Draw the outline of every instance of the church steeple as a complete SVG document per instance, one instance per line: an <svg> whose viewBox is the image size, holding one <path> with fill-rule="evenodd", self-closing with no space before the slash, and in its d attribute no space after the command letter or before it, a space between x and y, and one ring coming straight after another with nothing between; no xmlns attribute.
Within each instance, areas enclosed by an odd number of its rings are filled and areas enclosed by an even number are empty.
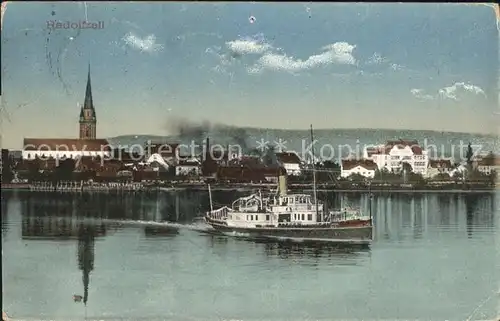
<svg viewBox="0 0 500 321"><path fill-rule="evenodd" d="M91 81L90 68L90 64L89 62L88 68L88 72L87 83L86 88L84 105L84 109L90 109L94 110L93 100L92 96Z"/></svg>
<svg viewBox="0 0 500 321"><path fill-rule="evenodd" d="M91 85L90 64L89 62L88 69L88 74L85 95L84 103L81 109L80 114L79 120L80 126L80 139L96 139L96 115L95 108L93 104L93 101Z"/></svg>

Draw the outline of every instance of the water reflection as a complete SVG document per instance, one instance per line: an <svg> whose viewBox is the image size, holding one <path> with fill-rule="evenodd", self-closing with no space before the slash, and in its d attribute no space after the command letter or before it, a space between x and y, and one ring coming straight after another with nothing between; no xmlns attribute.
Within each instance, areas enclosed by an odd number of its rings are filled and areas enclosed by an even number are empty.
<svg viewBox="0 0 500 321"><path fill-rule="evenodd" d="M144 228L144 232L145 236L149 238L158 237L171 237L175 236L179 234L179 229L175 227L163 226L145 226Z"/></svg>
<svg viewBox="0 0 500 321"><path fill-rule="evenodd" d="M495 200L496 194L490 193L459 194L455 193L446 194L438 193L414 193L410 194L398 193L390 194L375 194L372 203L372 211L374 219L374 239L394 240L399 242L411 239L417 240L422 239L430 233L437 233L444 229L455 232L457 236L463 235L472 238L475 231L494 228L495 222ZM369 212L370 201L366 194L348 193L350 194L336 194L322 195L330 208L349 205L360 206L365 212Z"/></svg>
<svg viewBox="0 0 500 321"><path fill-rule="evenodd" d="M131 194L125 195L81 194L20 193L13 198L21 201L23 219L22 230L22 238L55 238L59 240L76 238L78 234L75 225L78 217L106 219L107 230L111 232L124 226L111 226L109 222L119 220L157 222L173 221L183 223L192 221L195 216L208 209L208 195L204 192L163 192L156 194ZM494 227L495 203L495 194L412 194L394 193L385 195L376 194L371 203L374 220L374 238L396 241L415 240L423 239L430 233L436 233L444 229L452 231L458 236L462 235L472 238L477 230ZM332 194L322 194L329 208L337 208L348 205L360 206L365 212L369 212L370 201L366 194ZM8 193L2 193L2 232L6 232L8 228L6 223L12 196ZM216 192L214 196L214 203L221 205L228 204L242 193L228 192ZM170 235L171 230L158 227L148 227L143 229L146 236L163 235Z"/></svg>
<svg viewBox="0 0 500 321"><path fill-rule="evenodd" d="M7 212L8 214L8 205L10 202L11 197L12 199L12 193L3 193L2 191L1 196L1 209L2 221L1 225L2 231L2 236L4 236L7 234L9 227L7 223L8 219Z"/></svg>
<svg viewBox="0 0 500 321"><path fill-rule="evenodd" d="M469 238L471 238L473 233L474 214L479 202L479 197L475 196L477 195L467 195L464 200L465 202L466 211L467 225L467 233Z"/></svg>
<svg viewBox="0 0 500 321"><path fill-rule="evenodd" d="M88 292L90 280L90 273L94 270L95 250L95 239L98 234L103 234L105 234L105 229L103 225L101 225L102 228L100 233L97 228L93 225L82 223L80 222L78 232L78 250L77 255L78 263L78 267L82 272L82 279L84 288L83 303L87 306L88 298Z"/></svg>
<svg viewBox="0 0 500 321"><path fill-rule="evenodd" d="M149 194L128 194L124 195L97 193L34 193L24 192L17 195L23 206L22 213L32 216L35 212L37 216L50 217L48 216L69 217L73 215L81 215L87 217L100 217L112 220L129 220L162 222L166 221L177 222L183 222L190 221L200 213L200 205L203 201L204 194L191 192L169 192ZM7 192L6 197L13 194Z"/></svg>
<svg viewBox="0 0 500 321"><path fill-rule="evenodd" d="M267 242L260 241L256 242L264 244L264 250L267 257L278 257L285 260L309 259L313 259L316 264L322 259L327 258L332 259L336 259L336 264L349 265L356 265L355 259L362 253L369 253L370 249L369 245L341 244L335 244L326 242L316 243L279 242Z"/></svg>

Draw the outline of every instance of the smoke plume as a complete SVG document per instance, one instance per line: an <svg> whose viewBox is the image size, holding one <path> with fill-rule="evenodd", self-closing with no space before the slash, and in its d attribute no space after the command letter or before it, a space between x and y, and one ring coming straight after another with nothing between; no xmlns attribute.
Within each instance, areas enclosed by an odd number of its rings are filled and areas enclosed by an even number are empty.
<svg viewBox="0 0 500 321"><path fill-rule="evenodd" d="M231 137L235 142L236 144L240 146L243 153L248 152L249 148L247 144L246 137L248 137L248 134L246 130L242 128L232 128L231 131Z"/></svg>
<svg viewBox="0 0 500 321"><path fill-rule="evenodd" d="M192 140L197 143L202 143L205 138L211 130L213 126L207 121L203 121L199 123L194 122L187 119L181 118L170 118L167 122L167 129L173 134L178 136L182 140Z"/></svg>
<svg viewBox="0 0 500 321"><path fill-rule="evenodd" d="M243 153L247 152L249 149L246 138L249 136L245 129L231 126L220 123L214 124L206 120L199 122L192 121L184 118L170 118L167 122L167 130L171 133L178 136L183 141L193 141L197 144L202 145L208 135L215 135L215 141L219 138L225 140L232 140L231 144L237 144L241 149ZM216 143L213 139L212 142Z"/></svg>

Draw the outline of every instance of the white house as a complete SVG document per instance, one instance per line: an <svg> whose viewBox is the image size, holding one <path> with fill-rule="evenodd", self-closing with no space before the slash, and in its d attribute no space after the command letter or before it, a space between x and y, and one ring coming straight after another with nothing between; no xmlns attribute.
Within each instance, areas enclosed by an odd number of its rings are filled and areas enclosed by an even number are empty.
<svg viewBox="0 0 500 321"><path fill-rule="evenodd" d="M151 154L147 159L145 163L149 165L153 163L156 163L160 165L165 169L168 170L168 169L171 165L159 154Z"/></svg>
<svg viewBox="0 0 500 321"><path fill-rule="evenodd" d="M175 143L157 142L147 141L144 145L144 153L147 158L149 158L153 155L156 154L160 155L163 160L168 162L172 164L176 163L176 161L180 159L180 151L179 144Z"/></svg>
<svg viewBox="0 0 500 321"><path fill-rule="evenodd" d="M450 173L451 178L452 177L458 174L460 174L463 178L463 174L467 171L467 167L463 164L460 165L452 170Z"/></svg>
<svg viewBox="0 0 500 321"><path fill-rule="evenodd" d="M301 166L302 162L299 156L294 152L283 152L281 153L276 153L276 156L278 160L283 166L286 170L287 171L287 175L292 176L297 176L301 174L302 172L302 168Z"/></svg>
<svg viewBox="0 0 500 321"><path fill-rule="evenodd" d="M356 159L342 159L341 162L341 177L346 178L354 174L358 174L363 176L367 178L374 178L377 168L377 164L371 160L363 159L360 160Z"/></svg>
<svg viewBox="0 0 500 321"><path fill-rule="evenodd" d="M184 176L191 175L196 176L201 175L201 164L199 160L195 158L191 158L193 159L183 160L179 160L175 168L176 175L179 176Z"/></svg>
<svg viewBox="0 0 500 321"><path fill-rule="evenodd" d="M83 156L98 157L109 159L112 157L112 148L106 139L56 139L34 138L25 138L23 143L22 158L26 160L32 160L38 158L46 158L62 159L69 158L76 159Z"/></svg>
<svg viewBox="0 0 500 321"><path fill-rule="evenodd" d="M431 178L434 177L439 174L447 174L451 176L453 175L454 171L454 167L451 161L451 160L440 159L434 160L430 159L432 160L429 160L429 164L426 175L427 178Z"/></svg>
<svg viewBox="0 0 500 321"><path fill-rule="evenodd" d="M426 175L428 167L429 161L428 153L419 146L417 141L399 140L394 141L389 141L384 145L367 147L365 148L363 157L371 160L376 163L378 169L382 170L384 168L391 172L398 172L402 170L403 163L408 163L411 167L413 172L419 174Z"/></svg>

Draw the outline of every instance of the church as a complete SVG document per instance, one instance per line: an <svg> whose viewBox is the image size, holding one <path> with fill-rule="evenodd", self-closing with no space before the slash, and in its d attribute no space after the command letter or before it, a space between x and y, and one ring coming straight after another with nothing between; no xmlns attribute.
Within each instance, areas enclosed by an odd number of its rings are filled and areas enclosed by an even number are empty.
<svg viewBox="0 0 500 321"><path fill-rule="evenodd" d="M112 148L106 139L96 139L97 125L97 117L92 95L90 68L89 64L84 104L81 107L79 117L79 139L67 138L24 138L22 154L22 158L26 160L33 160L39 158L51 158L55 159L78 158L82 156L93 157L99 157L109 159L112 153Z"/></svg>

